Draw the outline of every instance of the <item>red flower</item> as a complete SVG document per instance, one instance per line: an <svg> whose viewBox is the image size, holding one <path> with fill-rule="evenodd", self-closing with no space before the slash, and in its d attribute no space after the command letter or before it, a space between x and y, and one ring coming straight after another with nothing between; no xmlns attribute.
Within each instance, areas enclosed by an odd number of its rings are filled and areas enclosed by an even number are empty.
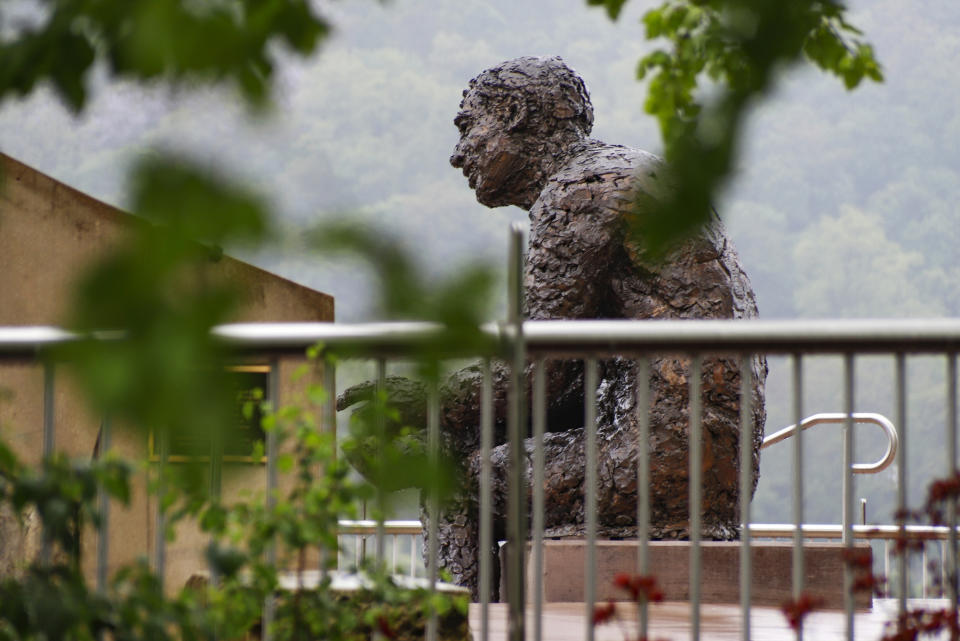
<svg viewBox="0 0 960 641"><path fill-rule="evenodd" d="M797 630L806 616L817 608L822 606L823 602L821 598L802 592L798 599L788 601L781 605L781 611L787 619L788 623L792 629Z"/></svg>
<svg viewBox="0 0 960 641"><path fill-rule="evenodd" d="M380 632L383 636L389 639L394 639L396 635L383 615L379 615L377 619L377 625Z"/></svg>
<svg viewBox="0 0 960 641"><path fill-rule="evenodd" d="M599 625L605 623L614 617L616 609L613 601L609 601L604 604L596 605L593 614L593 625Z"/></svg>
<svg viewBox="0 0 960 641"><path fill-rule="evenodd" d="M630 575L626 573L620 573L615 576L614 581L615 586L628 592L633 600L639 602L658 602L663 600L664 596L663 592L657 585L655 577L651 576L637 575Z"/></svg>
<svg viewBox="0 0 960 641"><path fill-rule="evenodd" d="M625 590L630 590L631 584L631 575L624 573L618 573L614 578L614 585L619 588Z"/></svg>

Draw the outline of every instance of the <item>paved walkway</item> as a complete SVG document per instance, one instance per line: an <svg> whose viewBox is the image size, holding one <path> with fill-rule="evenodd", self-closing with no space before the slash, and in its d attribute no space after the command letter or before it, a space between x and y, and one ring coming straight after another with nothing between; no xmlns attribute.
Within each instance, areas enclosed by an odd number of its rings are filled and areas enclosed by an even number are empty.
<svg viewBox="0 0 960 641"><path fill-rule="evenodd" d="M586 622L584 605L580 603L551 603L544 606L543 641L581 641L585 638ZM690 641L690 607L688 603L666 602L650 606L650 640ZM701 606L701 638L705 641L740 640L740 612L738 606L705 604ZM778 608L757 607L752 610L751 623L751 638L755 641L787 641L796 637ZM855 639L866 641L878 641L883 636L885 623L896 618L896 602L892 600L875 600L873 610L858 612L855 616ZM841 641L845 639L845 619L843 611L813 612L806 620L804 637L806 641ZM608 623L595 628L596 641L626 641L637 638L636 609L628 604L620 604L617 611L619 620L624 623ZM490 604L490 641L507 640L506 604ZM471 604L470 609L470 622L475 641L481 641L480 604ZM528 639L532 639L533 621L532 613L527 611ZM931 607L944 607L947 602L928 600L922 604ZM910 602L912 607L919 607L919 603Z"/></svg>

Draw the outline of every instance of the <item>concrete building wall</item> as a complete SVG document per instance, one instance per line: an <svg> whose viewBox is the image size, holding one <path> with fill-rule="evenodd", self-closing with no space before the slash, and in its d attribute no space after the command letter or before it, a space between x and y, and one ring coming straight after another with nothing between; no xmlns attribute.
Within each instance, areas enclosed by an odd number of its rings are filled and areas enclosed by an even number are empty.
<svg viewBox="0 0 960 641"><path fill-rule="evenodd" d="M140 221L0 153L0 294L0 326L63 325L77 278L87 266L123 240ZM232 283L244 295L243 305L236 315L235 322L332 322L335 316L333 298L229 257L211 264L209 277ZM41 457L43 414L43 370L37 363L0 362L0 435L25 462L36 463ZM153 555L155 499L146 492L149 471L137 475L130 506L111 506L111 570L136 558ZM93 454L101 419L90 414L73 381L61 372L55 379L54 414L56 447L72 457L90 458ZM205 568L201 553L207 542L192 524L184 525L168 551L167 585L177 589L194 572ZM223 478L224 497L228 499L265 488L265 466L258 462L226 465ZM290 374L306 361L296 357L284 357L279 361L280 405L295 401L303 387L323 374L318 370L294 383ZM143 460L147 454L147 434L119 426L113 430L112 449L125 457ZM84 542L84 564L92 578L96 537L91 534Z"/></svg>

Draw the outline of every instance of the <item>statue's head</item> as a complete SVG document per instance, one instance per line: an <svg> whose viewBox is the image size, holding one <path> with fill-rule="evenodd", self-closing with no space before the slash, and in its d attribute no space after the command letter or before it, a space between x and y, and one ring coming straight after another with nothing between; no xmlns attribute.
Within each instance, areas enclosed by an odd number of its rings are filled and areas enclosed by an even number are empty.
<svg viewBox="0 0 960 641"><path fill-rule="evenodd" d="M464 91L459 111L454 121L460 132L460 139L450 160L452 166L462 169L480 203L493 207L512 204L529 209L571 144L584 139L589 135L593 122L593 109L583 80L558 57L524 57L507 61L485 71L470 81L468 89Z"/></svg>

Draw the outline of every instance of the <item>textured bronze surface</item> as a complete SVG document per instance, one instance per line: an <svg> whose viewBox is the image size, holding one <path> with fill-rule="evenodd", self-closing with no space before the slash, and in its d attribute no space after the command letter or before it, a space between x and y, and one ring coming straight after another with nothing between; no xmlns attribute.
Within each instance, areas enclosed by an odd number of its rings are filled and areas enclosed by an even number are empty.
<svg viewBox="0 0 960 641"><path fill-rule="evenodd" d="M664 163L650 153L589 139L594 114L583 81L558 58L518 58L489 69L470 81L454 123L462 133L450 163L463 171L480 202L492 207L514 204L530 211L530 233L524 280L527 316L532 319L661 319L750 318L758 316L754 293L719 219L656 262L628 239L626 217L638 199L657 198L668 188ZM651 538L688 538L688 358L670 354L652 357L650 370ZM599 472L598 510L601 537L623 537L636 535L637 469L636 367L634 361L619 358L601 361L598 392ZM737 357L705 355L702 368L703 432L703 537L724 540L738 537L740 371ZM460 585L477 588L480 369L475 367L455 373L443 389L441 422L445 444L466 467L466 483L457 500L445 506L439 522L440 562ZM582 362L548 362L545 492L547 536L575 536L584 532L584 399ZM509 371L505 365L494 365L496 447L493 454L494 540L503 539L508 455L505 433ZM765 360L753 359L753 465L755 486L765 417L764 402ZM533 442L525 442L529 489ZM409 401L402 403L404 416L420 420ZM408 387L397 386L397 401L410 396ZM355 399L343 397L340 407Z"/></svg>

